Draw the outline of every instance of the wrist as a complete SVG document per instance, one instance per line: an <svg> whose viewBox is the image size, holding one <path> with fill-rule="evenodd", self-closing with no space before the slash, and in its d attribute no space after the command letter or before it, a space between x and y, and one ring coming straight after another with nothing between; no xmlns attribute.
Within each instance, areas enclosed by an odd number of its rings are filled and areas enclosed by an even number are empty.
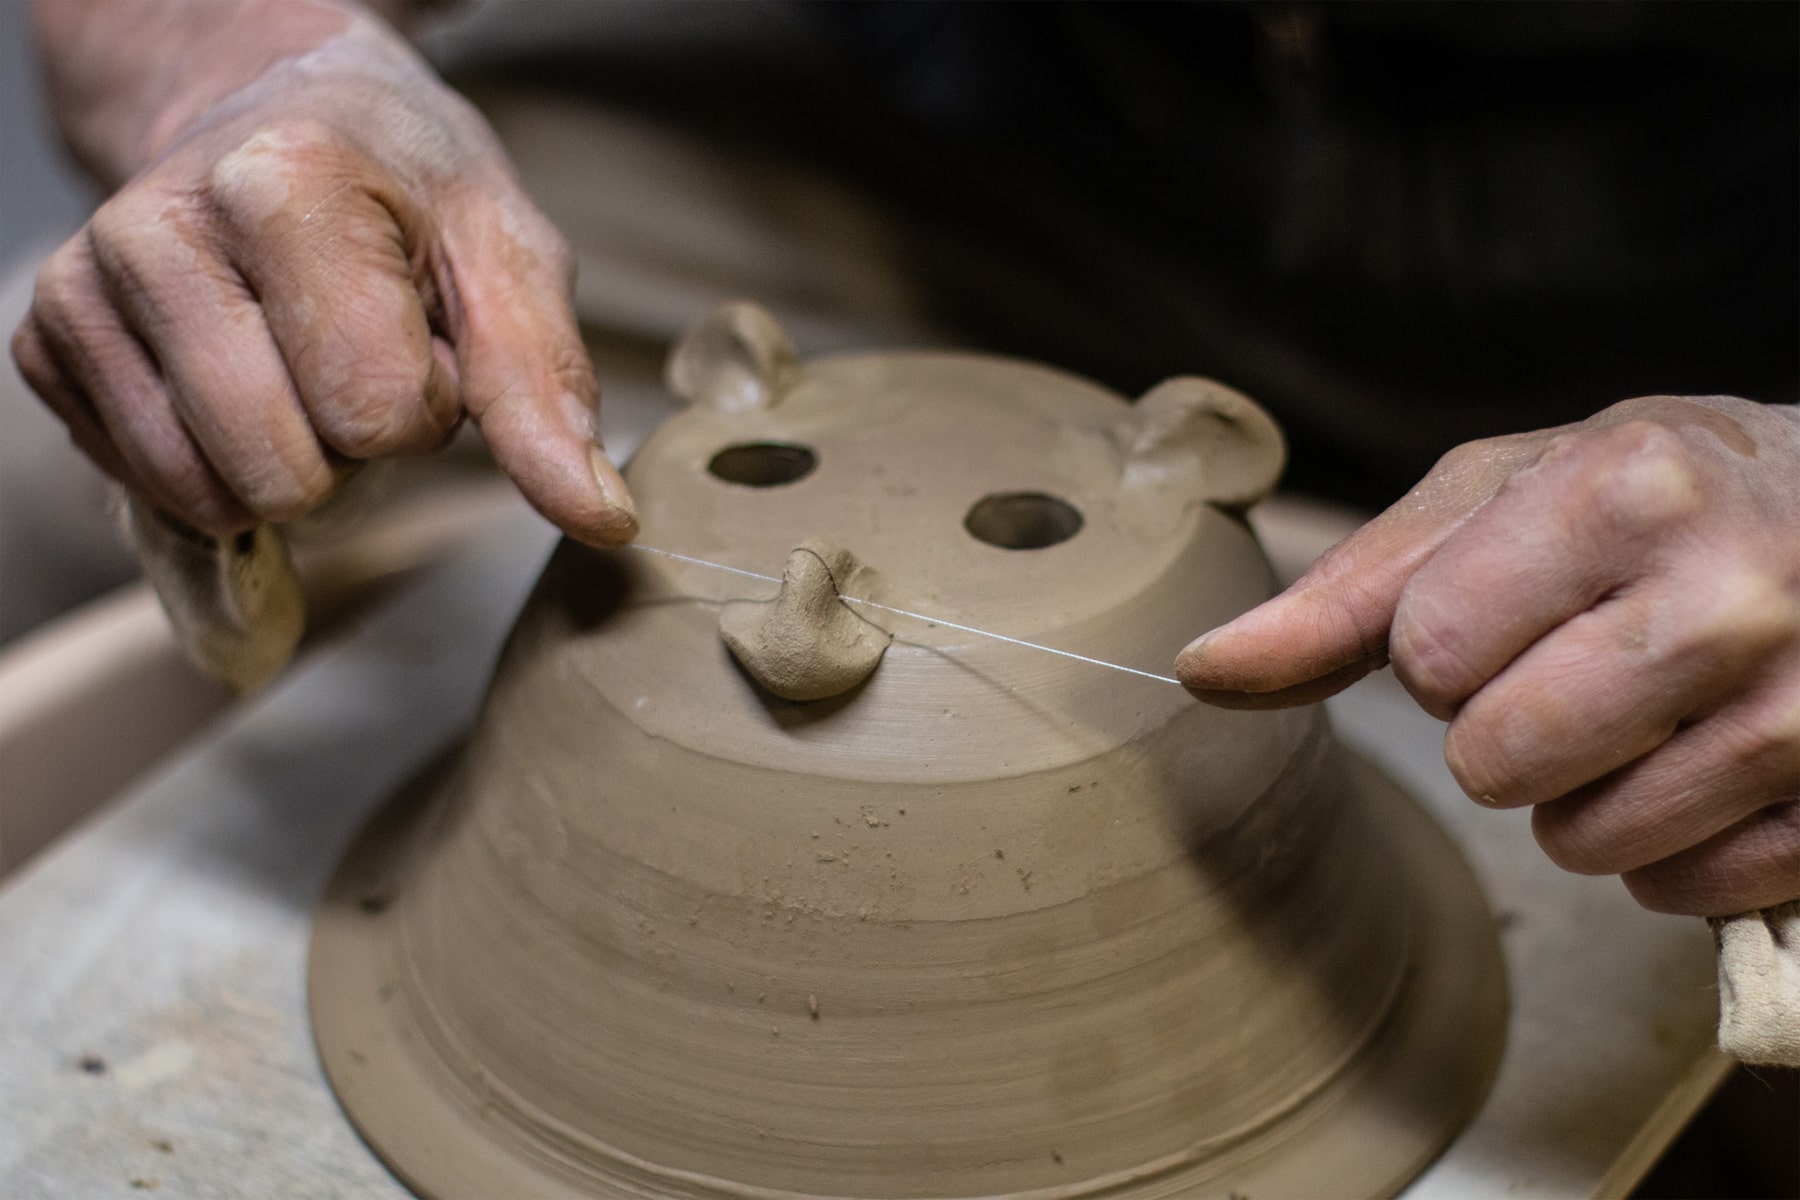
<svg viewBox="0 0 1800 1200"><path fill-rule="evenodd" d="M119 186L156 159L204 114L279 64L343 37L394 37L391 29L356 0L143 0L122 6L99 0L38 0L36 17L52 102L63 137L80 162L109 190Z"/></svg>

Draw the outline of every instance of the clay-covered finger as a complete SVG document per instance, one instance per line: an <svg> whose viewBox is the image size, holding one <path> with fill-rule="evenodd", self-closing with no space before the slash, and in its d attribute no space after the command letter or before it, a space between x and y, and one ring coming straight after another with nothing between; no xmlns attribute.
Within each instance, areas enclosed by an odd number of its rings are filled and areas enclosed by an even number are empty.
<svg viewBox="0 0 1800 1200"><path fill-rule="evenodd" d="M598 443L598 386L569 303L573 267L565 242L534 210L505 209L484 198L462 211L446 232L455 282L452 324L464 404L499 463L537 509L571 536L594 545L616 545L636 535L636 513L622 477Z"/></svg>
<svg viewBox="0 0 1800 1200"><path fill-rule="evenodd" d="M1534 436L1471 443L1449 453L1409 495L1326 553L1304 576L1279 596L1192 642L1176 659L1176 672L1189 690L1206 701L1236 707L1271 707L1314 702L1387 662L1390 630L1403 589L1457 529L1494 496L1509 472L1535 452Z"/></svg>
<svg viewBox="0 0 1800 1200"><path fill-rule="evenodd" d="M1459 708L1445 736L1445 758L1455 778L1471 798L1492 807L1519 807L1552 801L1614 772L1665 744L1684 724L1710 712L1729 695L1744 688L1768 656L1792 642L1800 622L1800 607L1770 582L1750 572L1697 572L1627 591L1569 619L1519 655Z"/></svg>
<svg viewBox="0 0 1800 1200"><path fill-rule="evenodd" d="M256 520L217 475L175 409L155 364L140 341L120 321L82 237L55 253L40 272L25 348L38 347L66 380L70 391L59 391L47 376L38 393L54 405L77 394L86 400L127 474L119 478L158 507L207 532L223 536L249 528Z"/></svg>
<svg viewBox="0 0 1800 1200"><path fill-rule="evenodd" d="M1704 501L1697 480L1660 452L1673 449L1668 432L1644 422L1551 437L1536 460L1518 470L1492 500L1471 516L1409 581L1396 609L1390 646L1396 676L1425 709L1442 720L1541 637L1656 566L1655 541L1698 512Z"/></svg>
<svg viewBox="0 0 1800 1200"><path fill-rule="evenodd" d="M107 475L115 481L143 492L143 488L119 454L91 401L79 388L56 360L34 318L28 317L15 332L11 344L13 358L22 378L67 428L72 442Z"/></svg>
<svg viewBox="0 0 1800 1200"><path fill-rule="evenodd" d="M440 365L420 288L430 241L427 219L383 173L334 133L302 125L261 132L219 162L212 174L214 199L231 233L230 257L254 292L318 439L347 458L364 459L436 449L451 435L461 414L454 373Z"/></svg>
<svg viewBox="0 0 1800 1200"><path fill-rule="evenodd" d="M1800 696L1772 690L1747 695L1679 731L1657 750L1571 795L1538 806L1533 813L1533 830L1546 853L1564 869L1591 874L1626 872L1677 855L1701 844L1783 798L1800 798Z"/></svg>
<svg viewBox="0 0 1800 1200"><path fill-rule="evenodd" d="M1622 878L1636 901L1654 911L1701 916L1732 916L1785 903L1800 896L1800 797L1766 807L1696 847L1627 873Z"/></svg>
<svg viewBox="0 0 1800 1200"><path fill-rule="evenodd" d="M127 326L153 356L173 405L213 469L245 507L264 521L284 521L301 515L321 503L335 485L333 474L252 291L233 266L215 255L203 237L180 234L177 220L151 237L127 223L133 214L102 209L89 226L102 281Z"/></svg>

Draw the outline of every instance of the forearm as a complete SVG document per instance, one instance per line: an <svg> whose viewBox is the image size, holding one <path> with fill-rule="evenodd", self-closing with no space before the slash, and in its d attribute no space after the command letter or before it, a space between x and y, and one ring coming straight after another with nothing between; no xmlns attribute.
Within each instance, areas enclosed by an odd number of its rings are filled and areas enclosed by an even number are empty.
<svg viewBox="0 0 1800 1200"><path fill-rule="evenodd" d="M414 6L412 0L134 0L126 5L109 0L35 0L34 21L53 111L64 140L81 163L108 189L119 186L155 158L177 134L211 106L253 80L277 62L312 49L351 30L359 18L401 22Z"/></svg>

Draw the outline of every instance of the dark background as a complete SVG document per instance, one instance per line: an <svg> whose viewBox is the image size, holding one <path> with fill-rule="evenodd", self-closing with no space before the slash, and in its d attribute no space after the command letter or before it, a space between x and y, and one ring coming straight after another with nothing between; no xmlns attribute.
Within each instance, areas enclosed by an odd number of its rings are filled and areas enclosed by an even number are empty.
<svg viewBox="0 0 1800 1200"><path fill-rule="evenodd" d="M1800 9L1789 3L1000 3L787 4L780 46L675 34L660 42L564 39L560 51L500 54L468 74L585 94L677 122L725 146L806 160L880 196L903 213L912 261L940 322L974 344L1056 362L1134 394L1171 373L1212 373L1261 399L1287 425L1296 453L1288 484L1371 506L1390 502L1458 441L1573 421L1619 399L1654 392L1728 393L1793 402L1800 354ZM704 6L667 5L670 29L703 26Z"/></svg>

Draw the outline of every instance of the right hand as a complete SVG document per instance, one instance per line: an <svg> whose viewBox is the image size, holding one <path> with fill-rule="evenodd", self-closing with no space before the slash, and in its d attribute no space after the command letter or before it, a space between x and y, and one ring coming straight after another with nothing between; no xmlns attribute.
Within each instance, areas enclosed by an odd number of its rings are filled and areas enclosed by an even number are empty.
<svg viewBox="0 0 1800 1200"><path fill-rule="evenodd" d="M626 485L597 442L598 387L571 310L572 257L564 240L522 192L491 129L390 31L365 17L310 51L278 61L188 123L41 268L33 307L12 341L24 379L67 424L77 445L108 474L160 509L215 537L298 517L321 503L350 462L437 449L468 415L530 502L571 536L596 545L619 544L637 531Z"/></svg>

